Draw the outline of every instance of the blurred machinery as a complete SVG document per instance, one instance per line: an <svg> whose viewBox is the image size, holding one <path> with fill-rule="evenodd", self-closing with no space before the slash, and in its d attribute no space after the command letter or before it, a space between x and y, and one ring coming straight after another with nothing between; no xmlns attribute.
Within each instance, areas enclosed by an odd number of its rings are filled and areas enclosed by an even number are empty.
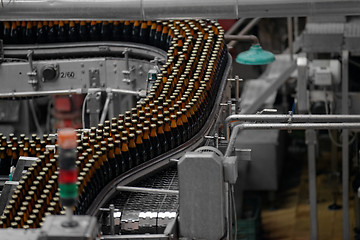
<svg viewBox="0 0 360 240"><path fill-rule="evenodd" d="M317 239L315 163L317 130L324 130L335 147L342 146L342 183L343 239L349 239L349 169L349 156L358 156L357 130L360 126L357 79L349 70L349 63L358 68L359 38L359 22L360 4L355 0L330 1L312 0L310 4L299 1L240 1L170 2L162 5L155 1L77 1L3 1L0 10L0 75L2 86L0 90L0 177L2 189L0 199L0 239L237 239L237 217L242 214L243 190L274 191L278 189L284 143L281 130L305 130L308 154L311 239ZM245 34L260 21L259 17L288 17L288 48L275 59L257 79L243 81L237 76L231 76L232 60L227 43L232 40L253 42L256 49L261 49L257 37ZM57 135L57 129L76 128L76 147L69 148ZM212 19L241 17L226 34L219 23ZM304 30L300 33L295 23L295 39L291 18L308 17ZM235 37L232 30L246 21L245 17L256 17ZM76 168L64 168L61 162L74 158ZM76 199L75 207L64 199ZM335 166L332 173L338 177L338 170ZM288 108L288 96L294 101ZM355 180L353 186L356 192L359 186ZM278 91L283 97L279 104Z"/></svg>

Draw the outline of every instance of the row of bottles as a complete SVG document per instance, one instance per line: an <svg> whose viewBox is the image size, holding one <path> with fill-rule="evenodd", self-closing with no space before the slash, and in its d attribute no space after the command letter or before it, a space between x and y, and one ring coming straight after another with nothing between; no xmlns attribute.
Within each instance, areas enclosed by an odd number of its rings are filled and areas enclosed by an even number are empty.
<svg viewBox="0 0 360 240"><path fill-rule="evenodd" d="M0 134L0 175L8 175L10 171L11 166L16 166L19 156L32 157L37 157L45 153L47 145L52 145L56 142L45 133L41 139L35 134L32 135L30 139L23 134L21 134L19 139L12 134L10 134L8 138L1 133ZM48 154L52 153L54 149L50 148ZM53 153L50 158L52 158Z"/></svg>
<svg viewBox="0 0 360 240"><path fill-rule="evenodd" d="M141 43L155 46L160 48L167 49L173 37L172 30L169 26L170 22L134 21L21 21L15 21L11 22L4 22L0 23L0 39L3 39L5 44L21 44L67 42L96 41L120 41Z"/></svg>
<svg viewBox="0 0 360 240"><path fill-rule="evenodd" d="M167 61L161 69L150 92L146 98L140 100L135 107L118 116L86 131L77 133L76 163L78 174L76 183L79 195L75 211L76 214L84 214L101 190L115 178L139 165L151 160L176 148L190 139L201 130L209 115L212 110L226 63L226 51L223 39L223 31L216 22L208 21L195 21L188 20L184 21L155 22L158 25L167 26L173 33L167 53ZM1 219L3 227L23 227L28 228L41 226L44 217L48 214L58 214L62 212L58 197L57 174L57 154L56 149L52 154L41 151L46 136L41 140L35 138L27 142L24 136L15 149L22 149L18 145L30 146L35 143L35 154L39 151L39 160L29 170L23 178L19 188L14 197L14 202L9 203L6 214ZM6 144L14 141L5 139ZM46 195L50 195L48 199L42 199ZM25 200L25 206L21 203ZM48 141L53 144L57 143Z"/></svg>

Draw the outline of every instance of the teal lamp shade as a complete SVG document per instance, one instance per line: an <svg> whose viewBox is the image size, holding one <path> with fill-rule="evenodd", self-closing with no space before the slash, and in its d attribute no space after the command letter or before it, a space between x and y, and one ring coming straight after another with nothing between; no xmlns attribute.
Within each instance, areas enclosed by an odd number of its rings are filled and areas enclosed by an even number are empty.
<svg viewBox="0 0 360 240"><path fill-rule="evenodd" d="M236 59L235 61L240 64L251 65L263 65L268 64L276 60L274 54L268 51L263 50L259 44L253 44L248 51L243 52L237 55Z"/></svg>

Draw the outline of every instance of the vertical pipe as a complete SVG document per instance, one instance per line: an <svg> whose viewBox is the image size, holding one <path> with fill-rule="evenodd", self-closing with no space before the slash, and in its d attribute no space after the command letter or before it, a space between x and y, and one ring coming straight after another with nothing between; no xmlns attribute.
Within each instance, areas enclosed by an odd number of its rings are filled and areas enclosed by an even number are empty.
<svg viewBox="0 0 360 240"><path fill-rule="evenodd" d="M238 85L240 85L240 81L239 76L235 76L235 89L236 87L235 92L235 114L239 114L240 112L240 94L239 90L240 86Z"/></svg>
<svg viewBox="0 0 360 240"><path fill-rule="evenodd" d="M290 59L292 62L293 58L293 30L292 17L288 17L287 20L288 36L288 43L289 47Z"/></svg>
<svg viewBox="0 0 360 240"><path fill-rule="evenodd" d="M342 194L343 210L342 214L343 222L343 239L350 239L350 233L349 212L349 158L348 160L349 154L349 138L348 140L349 134L349 129L344 129L342 133ZM348 114L348 65L349 51L343 51L342 56L342 114Z"/></svg>
<svg viewBox="0 0 360 240"><path fill-rule="evenodd" d="M299 17L294 17L294 39L296 40L299 35Z"/></svg>
<svg viewBox="0 0 360 240"><path fill-rule="evenodd" d="M306 130L306 141L308 152L308 165L309 187L309 191L310 213L310 239L312 240L316 240L318 236L317 210L316 183L316 174L315 151L315 146L316 142L315 137L315 130L311 129L307 129L309 130Z"/></svg>
<svg viewBox="0 0 360 240"><path fill-rule="evenodd" d="M114 216L114 209L115 209L113 204L110 204L109 208L110 212L109 216L110 220L110 231L111 235L115 235L115 231Z"/></svg>

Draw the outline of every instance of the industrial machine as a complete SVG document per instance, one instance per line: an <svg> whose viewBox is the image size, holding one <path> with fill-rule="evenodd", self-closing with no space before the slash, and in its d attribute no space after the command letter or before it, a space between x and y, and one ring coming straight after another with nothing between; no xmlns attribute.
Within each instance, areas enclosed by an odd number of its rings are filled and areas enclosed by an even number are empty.
<svg viewBox="0 0 360 240"><path fill-rule="evenodd" d="M169 2L161 4L155 1L47 1L37 2L24 0L3 2L0 11L0 128L0 176L3 183L0 198L0 239L237 239L237 216L242 214L243 190L277 191L281 165L281 130L306 130L306 142L308 151L311 239L317 239L315 163L316 130L326 130L333 142L338 143L334 130L342 130L343 239L349 239L349 144L349 130L356 139L360 118L355 104L348 106L348 99L356 103L358 93L349 93L349 54L354 57L359 51L357 29L360 6L357 1L327 1L313 0L310 5L300 1L231 1ZM233 63L227 44L230 40L253 42L251 49L257 53L248 52L235 60L247 64L264 64L268 62L258 60L262 50L256 37L242 33L237 36L226 33L215 19L249 17L288 17L309 16L303 33L289 34L288 49L275 57L259 78L242 83L240 78L231 74ZM292 109L279 109L280 114L276 113L276 93L285 84L289 89L282 89L283 99L291 95L294 102ZM331 46L322 44L325 38L332 38ZM70 133L56 132L65 128L75 129Z"/></svg>

